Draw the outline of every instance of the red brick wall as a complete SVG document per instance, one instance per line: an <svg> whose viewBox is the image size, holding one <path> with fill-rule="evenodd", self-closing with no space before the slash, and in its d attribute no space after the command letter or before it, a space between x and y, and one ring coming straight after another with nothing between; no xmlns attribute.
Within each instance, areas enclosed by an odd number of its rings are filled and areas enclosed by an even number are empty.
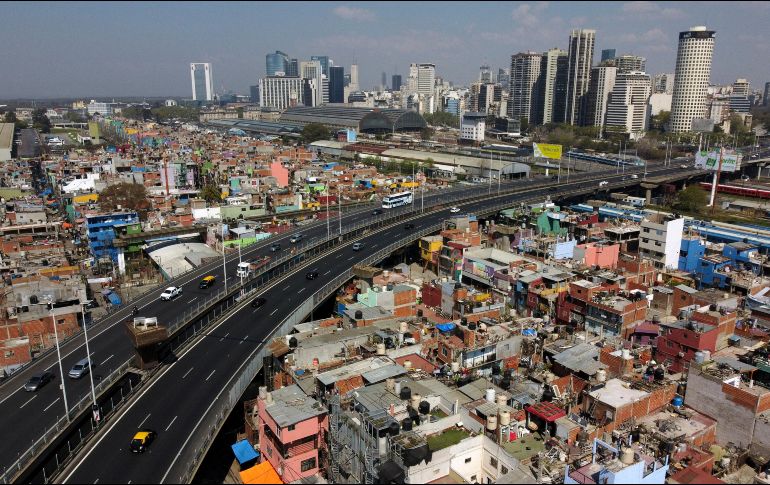
<svg viewBox="0 0 770 485"><path fill-rule="evenodd" d="M728 399L734 403L752 410L757 410L758 398L759 397L744 390L725 383L722 383L722 390Z"/></svg>

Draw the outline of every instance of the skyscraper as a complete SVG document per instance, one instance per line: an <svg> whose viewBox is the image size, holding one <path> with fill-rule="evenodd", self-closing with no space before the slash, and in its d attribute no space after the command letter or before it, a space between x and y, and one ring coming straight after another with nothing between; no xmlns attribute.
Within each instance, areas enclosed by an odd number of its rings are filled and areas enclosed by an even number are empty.
<svg viewBox="0 0 770 485"><path fill-rule="evenodd" d="M770 104L770 82L766 82L765 84L763 96L763 106L769 106Z"/></svg>
<svg viewBox="0 0 770 485"><path fill-rule="evenodd" d="M503 68L499 68L497 76L497 83L501 85L507 89L510 84L510 78L509 71Z"/></svg>
<svg viewBox="0 0 770 485"><path fill-rule="evenodd" d="M614 87L618 68L614 66L601 66L593 67L587 95L585 123L588 126L604 126L607 109L608 98Z"/></svg>
<svg viewBox="0 0 770 485"><path fill-rule="evenodd" d="M672 94L673 90L674 80L674 73L663 73L653 76L653 93L661 93Z"/></svg>
<svg viewBox="0 0 770 485"><path fill-rule="evenodd" d="M651 79L649 75L641 71L622 72L618 69L614 86L607 102L606 119L605 124L609 127L617 127L623 129L625 133L631 134L631 139L637 139L647 128L650 108L648 102L652 89Z"/></svg>
<svg viewBox="0 0 770 485"><path fill-rule="evenodd" d="M604 62L605 61L614 59L616 55L616 49L603 49L601 52L601 58L600 62Z"/></svg>
<svg viewBox="0 0 770 485"><path fill-rule="evenodd" d="M344 66L333 66L330 67L329 90L329 103L344 103Z"/></svg>
<svg viewBox="0 0 770 485"><path fill-rule="evenodd" d="M383 71L382 73L381 80L381 90L383 90L383 91L387 89L387 77L386 72Z"/></svg>
<svg viewBox="0 0 770 485"><path fill-rule="evenodd" d="M577 124L582 122L582 116L586 93L588 89L593 58L596 30L574 29L571 33L569 40L568 63L568 71L565 122L569 124Z"/></svg>
<svg viewBox="0 0 770 485"><path fill-rule="evenodd" d="M289 76L288 68L289 70L289 59L288 55L280 51L276 51L275 53L270 53L266 55L266 76L275 76L277 73L282 72Z"/></svg>
<svg viewBox="0 0 770 485"><path fill-rule="evenodd" d="M254 85L250 86L250 102L253 103L259 103L260 99L259 90L259 85Z"/></svg>
<svg viewBox="0 0 770 485"><path fill-rule="evenodd" d="M360 91L358 72L358 64L352 64L350 71L350 82L349 87L350 92Z"/></svg>
<svg viewBox="0 0 770 485"><path fill-rule="evenodd" d="M618 72L626 72L637 71L644 72L645 70L646 58L638 56L632 55L623 55L615 58L615 64L618 69Z"/></svg>
<svg viewBox="0 0 770 485"><path fill-rule="evenodd" d="M293 58L288 61L286 76L293 77L299 77L300 74L299 69L299 64L297 58Z"/></svg>
<svg viewBox="0 0 770 485"><path fill-rule="evenodd" d="M392 75L391 86L392 91L400 91L402 83L402 76L397 74L393 74L395 75Z"/></svg>
<svg viewBox="0 0 770 485"><path fill-rule="evenodd" d="M329 76L329 69L331 65L331 64L330 60L328 56L311 56L311 61L319 61L321 65L323 74L327 76Z"/></svg>
<svg viewBox="0 0 770 485"><path fill-rule="evenodd" d="M417 92L422 95L427 96L433 95L433 93L435 82L435 64L427 63L422 63L417 65Z"/></svg>
<svg viewBox="0 0 770 485"><path fill-rule="evenodd" d="M553 48L544 53L541 58L540 77L537 84L538 95L536 106L537 114L530 120L532 124L545 124L563 121L565 110L567 69L568 59L567 52L557 48Z"/></svg>
<svg viewBox="0 0 770 485"><path fill-rule="evenodd" d="M677 55L670 122L670 129L674 132L687 132L692 130L692 120L705 117L707 90L709 84L712 58L714 45L715 31L710 31L704 26L695 26L688 31L680 32Z"/></svg>
<svg viewBox="0 0 770 485"><path fill-rule="evenodd" d="M511 56L510 87L507 109L509 118L517 120L524 118L530 121L537 117L538 96L536 84L540 76L542 55L534 52L517 53Z"/></svg>
<svg viewBox="0 0 770 485"><path fill-rule="evenodd" d="M267 76L264 78L260 79L259 85L260 97L260 106L274 108L282 110L292 107L304 104L304 92L305 82L302 78L285 76Z"/></svg>
<svg viewBox="0 0 770 485"><path fill-rule="evenodd" d="M735 96L743 96L748 97L750 93L750 83L747 79L739 78L733 84L733 89L732 94Z"/></svg>
<svg viewBox="0 0 770 485"><path fill-rule="evenodd" d="M192 99L196 101L209 101L213 100L214 93L213 84L211 65L210 63L190 63L192 91Z"/></svg>
<svg viewBox="0 0 770 485"><path fill-rule="evenodd" d="M323 75L321 63L317 60L313 60L311 61L303 61L300 63L301 77L312 81L310 84L313 94L309 99L305 90L305 104L308 106L317 106L324 104L323 87Z"/></svg>
<svg viewBox="0 0 770 485"><path fill-rule="evenodd" d="M492 82L492 78L491 71L489 66L485 64L480 67L480 72L479 81L483 83L490 83Z"/></svg>

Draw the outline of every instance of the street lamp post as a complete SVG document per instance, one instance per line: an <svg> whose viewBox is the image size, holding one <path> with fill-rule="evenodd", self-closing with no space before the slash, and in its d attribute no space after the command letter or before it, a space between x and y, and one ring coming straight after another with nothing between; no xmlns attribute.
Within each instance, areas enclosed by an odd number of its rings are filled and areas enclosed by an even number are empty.
<svg viewBox="0 0 770 485"><path fill-rule="evenodd" d="M227 294L227 281L226 266L225 247L225 243L224 224L222 224L221 227L222 248L223 264L224 284L225 294Z"/></svg>
<svg viewBox="0 0 770 485"><path fill-rule="evenodd" d="M47 303L49 306L49 311L54 329L58 363L61 381L60 382L60 388L62 391L63 399L67 420L70 421L69 407L68 404L65 387L64 383L65 379L63 371L62 361L59 343L57 325L55 318L52 299L49 299Z"/></svg>
<svg viewBox="0 0 770 485"><path fill-rule="evenodd" d="M91 355L89 345L89 341L87 331L87 325L85 317L85 305L81 302L81 310L83 330L84 332L86 349L87 353L87 357L89 360L89 365L91 368ZM93 378L93 372L89 372L92 398L94 409L96 409L97 403L96 399L94 383Z"/></svg>

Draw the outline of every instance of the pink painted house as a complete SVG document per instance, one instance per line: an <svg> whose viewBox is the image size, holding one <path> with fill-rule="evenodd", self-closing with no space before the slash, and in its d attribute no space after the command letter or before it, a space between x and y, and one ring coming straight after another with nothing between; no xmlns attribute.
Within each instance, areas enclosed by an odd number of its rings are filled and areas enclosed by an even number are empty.
<svg viewBox="0 0 770 485"><path fill-rule="evenodd" d="M326 409L321 403L306 395L296 384L267 393L262 387L257 402L258 410L257 421L259 437L259 447L263 458L269 461L281 477L284 483L292 482L316 475L325 464L327 455L325 446L329 423Z"/></svg>
<svg viewBox="0 0 770 485"><path fill-rule="evenodd" d="M280 161L274 161L270 163L270 175L276 178L279 187L287 187L289 182L289 170L283 166Z"/></svg>
<svg viewBox="0 0 770 485"><path fill-rule="evenodd" d="M601 268L612 268L617 267L620 250L620 246L617 244L588 243L576 246L574 253L574 259L579 261L582 259L584 264L588 266L597 266Z"/></svg>

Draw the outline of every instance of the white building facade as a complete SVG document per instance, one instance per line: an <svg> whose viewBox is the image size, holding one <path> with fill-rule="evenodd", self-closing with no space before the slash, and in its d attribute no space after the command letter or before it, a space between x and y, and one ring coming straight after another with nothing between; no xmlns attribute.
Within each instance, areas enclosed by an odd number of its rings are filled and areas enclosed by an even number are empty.
<svg viewBox="0 0 770 485"><path fill-rule="evenodd" d="M260 106L284 110L290 107L301 105L304 103L304 80L300 77L274 76L267 76L259 80L259 86L261 95L260 100Z"/></svg>
<svg viewBox="0 0 770 485"><path fill-rule="evenodd" d="M707 90L709 83L715 36L715 32L707 30L706 26L696 26L685 32L680 32L675 72L670 124L672 132L688 132L692 130L693 120L704 118L706 114L706 104Z"/></svg>
<svg viewBox="0 0 770 485"><path fill-rule="evenodd" d="M625 132L631 134L632 139L639 139L648 128L649 112L649 106L648 102L651 94L652 86L650 76L643 72L624 72L617 74L614 86L607 103L606 126L623 128Z"/></svg>
<svg viewBox="0 0 770 485"><path fill-rule="evenodd" d="M192 91L192 99L198 101L213 101L214 91L211 63L190 63Z"/></svg>
<svg viewBox="0 0 770 485"><path fill-rule="evenodd" d="M639 237L639 257L650 259L657 269L677 269L684 225L684 218L675 219L658 214L653 214L641 221L641 231Z"/></svg>

